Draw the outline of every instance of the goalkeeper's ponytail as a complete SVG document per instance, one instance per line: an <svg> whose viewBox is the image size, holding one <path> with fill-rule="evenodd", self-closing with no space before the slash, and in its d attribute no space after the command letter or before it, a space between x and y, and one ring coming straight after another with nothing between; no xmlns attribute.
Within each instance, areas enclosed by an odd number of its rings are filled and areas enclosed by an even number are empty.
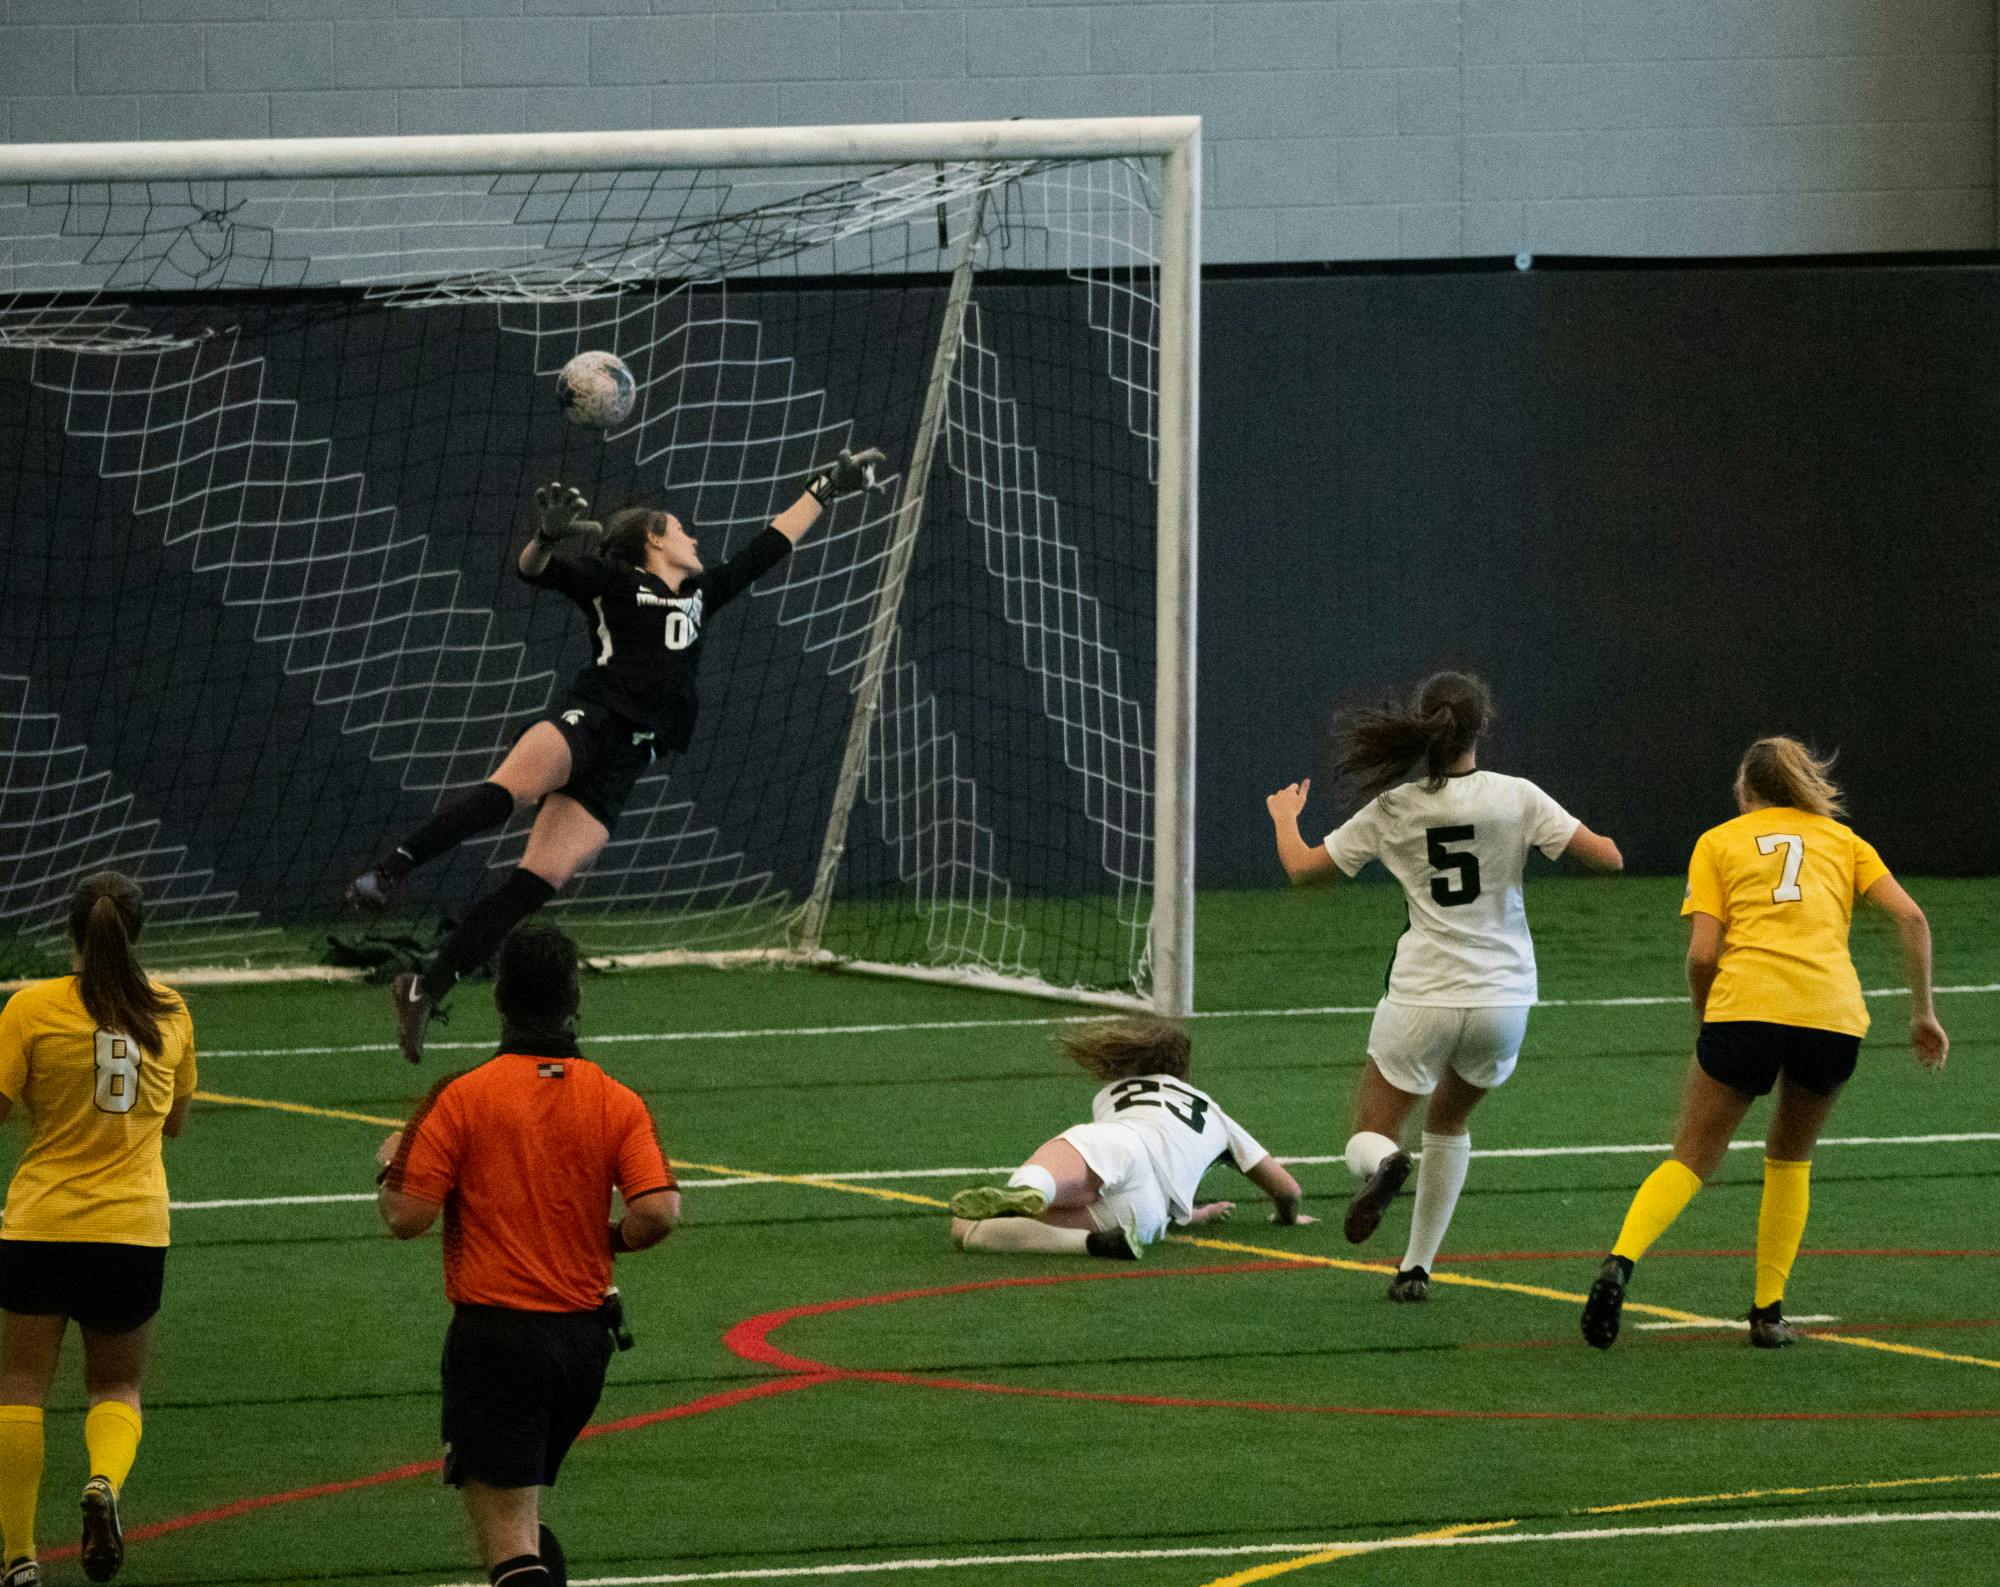
<svg viewBox="0 0 2000 1587"><path fill-rule="evenodd" d="M131 1038L143 1052L158 1054L161 1042L161 1018L172 1006L172 1000L148 979L136 956L135 943L143 925L143 905L137 885L120 873L105 870L82 880L72 898L68 914L69 931L77 954L79 994L87 1012L100 1028Z"/></svg>
<svg viewBox="0 0 2000 1587"><path fill-rule="evenodd" d="M1449 767L1473 747L1495 716L1490 688L1473 674L1446 671L1426 678L1407 707L1390 702L1379 708L1356 711L1337 721L1331 737L1337 771L1352 782L1363 800L1376 797L1421 770L1427 791L1443 787Z"/></svg>
<svg viewBox="0 0 2000 1587"><path fill-rule="evenodd" d="M610 515L606 522L603 549L605 555L634 568L642 569L646 566L648 545L652 533L665 526L666 514L656 509L636 506L622 509Z"/></svg>

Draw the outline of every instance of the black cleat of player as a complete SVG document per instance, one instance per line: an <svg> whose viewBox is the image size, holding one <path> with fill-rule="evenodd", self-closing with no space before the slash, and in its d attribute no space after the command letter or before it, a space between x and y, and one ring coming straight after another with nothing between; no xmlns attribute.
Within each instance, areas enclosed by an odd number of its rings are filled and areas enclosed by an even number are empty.
<svg viewBox="0 0 2000 1587"><path fill-rule="evenodd" d="M1385 1293L1388 1300L1400 1303L1424 1303L1428 1301L1429 1285L1429 1273L1420 1266L1398 1271Z"/></svg>
<svg viewBox="0 0 2000 1587"><path fill-rule="evenodd" d="M423 1057L423 1045L426 1028L437 1007L424 989L421 976L406 971L395 978L392 987L399 1045L406 1060L412 1064L420 1064Z"/></svg>
<svg viewBox="0 0 2000 1587"><path fill-rule="evenodd" d="M124 1548L115 1493L108 1479L98 1476L90 1479L83 1489L81 1504L82 1522L81 1560L85 1574L93 1582L107 1582L113 1579L123 1564Z"/></svg>
<svg viewBox="0 0 2000 1587"><path fill-rule="evenodd" d="M1362 1244L1376 1231L1386 1210L1407 1180L1412 1169L1412 1161L1407 1153L1398 1150L1385 1157L1349 1203L1344 1220L1345 1237L1350 1244Z"/></svg>
<svg viewBox="0 0 2000 1587"><path fill-rule="evenodd" d="M1633 1265L1615 1255L1606 1257L1598 1276L1590 1288L1581 1319L1581 1331L1585 1342L1595 1348L1608 1349L1618 1337L1626 1289Z"/></svg>
<svg viewBox="0 0 2000 1587"><path fill-rule="evenodd" d="M1750 1344L1756 1348L1772 1349L1789 1347L1797 1342L1798 1334L1782 1317L1782 1300L1763 1307L1752 1307L1748 1314Z"/></svg>

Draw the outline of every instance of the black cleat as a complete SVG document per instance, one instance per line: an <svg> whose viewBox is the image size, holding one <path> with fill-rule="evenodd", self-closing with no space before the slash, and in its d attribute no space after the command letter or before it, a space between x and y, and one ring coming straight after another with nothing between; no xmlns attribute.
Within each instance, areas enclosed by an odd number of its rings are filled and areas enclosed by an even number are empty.
<svg viewBox="0 0 2000 1587"><path fill-rule="evenodd" d="M1391 1302L1406 1303L1424 1303L1428 1301L1429 1277L1428 1271L1420 1266L1399 1271L1387 1289L1386 1296Z"/></svg>
<svg viewBox="0 0 2000 1587"><path fill-rule="evenodd" d="M413 972L404 972L394 979L392 987L399 1044L403 1055L410 1064L421 1064L425 1029L437 1006L424 990L421 977Z"/></svg>
<svg viewBox="0 0 2000 1587"><path fill-rule="evenodd" d="M84 1486L81 1501L82 1529L81 1560L85 1574L93 1582L107 1582L113 1579L123 1564L124 1548L115 1492L107 1478L95 1475Z"/></svg>
<svg viewBox="0 0 2000 1587"><path fill-rule="evenodd" d="M1376 1231L1386 1210L1410 1175L1413 1163L1408 1154L1399 1149L1386 1157L1350 1201L1344 1218L1344 1232L1348 1243L1362 1244Z"/></svg>
<svg viewBox="0 0 2000 1587"><path fill-rule="evenodd" d="M1763 1307L1752 1307L1748 1313L1749 1339L1752 1346L1765 1349L1786 1348L1796 1343L1799 1335L1781 1316L1782 1300Z"/></svg>
<svg viewBox="0 0 2000 1587"><path fill-rule="evenodd" d="M341 903L344 912L355 915L382 916L393 907L400 881L379 864L349 882L343 892Z"/></svg>
<svg viewBox="0 0 2000 1587"><path fill-rule="evenodd" d="M538 1553L544 1569L548 1573L553 1587L569 1587L565 1552L556 1536L544 1522L539 1526L538 1543Z"/></svg>
<svg viewBox="0 0 2000 1587"><path fill-rule="evenodd" d="M25 1556L13 1561L0 1571L0 1587L42 1587L42 1578L37 1561Z"/></svg>
<svg viewBox="0 0 2000 1587"><path fill-rule="evenodd" d="M1587 1344L1599 1349L1608 1349L1618 1337L1626 1289L1633 1265L1614 1255L1606 1258L1598 1276L1590 1288L1581 1319L1582 1336Z"/></svg>

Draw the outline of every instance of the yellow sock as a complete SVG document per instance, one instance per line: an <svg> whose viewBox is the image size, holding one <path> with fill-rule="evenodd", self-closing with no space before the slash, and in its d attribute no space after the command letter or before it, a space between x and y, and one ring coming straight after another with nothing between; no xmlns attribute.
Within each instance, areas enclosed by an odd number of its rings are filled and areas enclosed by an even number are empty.
<svg viewBox="0 0 2000 1587"><path fill-rule="evenodd" d="M1753 1303L1760 1308L1781 1300L1807 1223L1810 1199L1810 1161L1777 1161L1767 1157L1764 1161L1764 1189L1759 1213Z"/></svg>
<svg viewBox="0 0 2000 1587"><path fill-rule="evenodd" d="M1660 1164L1648 1177L1635 1195L1612 1250L1614 1254L1636 1262L1674 1221L1701 1187L1701 1180L1688 1168L1676 1159L1669 1158Z"/></svg>
<svg viewBox="0 0 2000 1587"><path fill-rule="evenodd" d="M39 1487L44 1461L44 1412L39 1406L0 1405L0 1565L35 1555L34 1526Z"/></svg>
<svg viewBox="0 0 2000 1587"><path fill-rule="evenodd" d="M91 1475L107 1477L115 1493L121 1490L136 1458L142 1427L139 1411L120 1401L108 1400L92 1405L85 1420L85 1437Z"/></svg>

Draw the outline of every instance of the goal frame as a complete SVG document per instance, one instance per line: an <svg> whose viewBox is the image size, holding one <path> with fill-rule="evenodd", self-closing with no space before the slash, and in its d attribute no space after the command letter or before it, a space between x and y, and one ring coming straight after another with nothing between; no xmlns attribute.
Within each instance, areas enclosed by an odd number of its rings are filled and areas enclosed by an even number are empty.
<svg viewBox="0 0 2000 1587"><path fill-rule="evenodd" d="M1147 937L1153 997L1069 988L977 970L951 970L847 961L825 952L761 952L749 957L813 962L1185 1016L1192 1011L1193 927L1194 708L1201 124L1193 115L774 128L19 145L0 148L0 184L234 180L578 171L649 165L738 169L1017 159L1143 158L1158 161L1160 206L1154 764L1153 897ZM618 956L625 965L740 959L747 955L675 952Z"/></svg>

